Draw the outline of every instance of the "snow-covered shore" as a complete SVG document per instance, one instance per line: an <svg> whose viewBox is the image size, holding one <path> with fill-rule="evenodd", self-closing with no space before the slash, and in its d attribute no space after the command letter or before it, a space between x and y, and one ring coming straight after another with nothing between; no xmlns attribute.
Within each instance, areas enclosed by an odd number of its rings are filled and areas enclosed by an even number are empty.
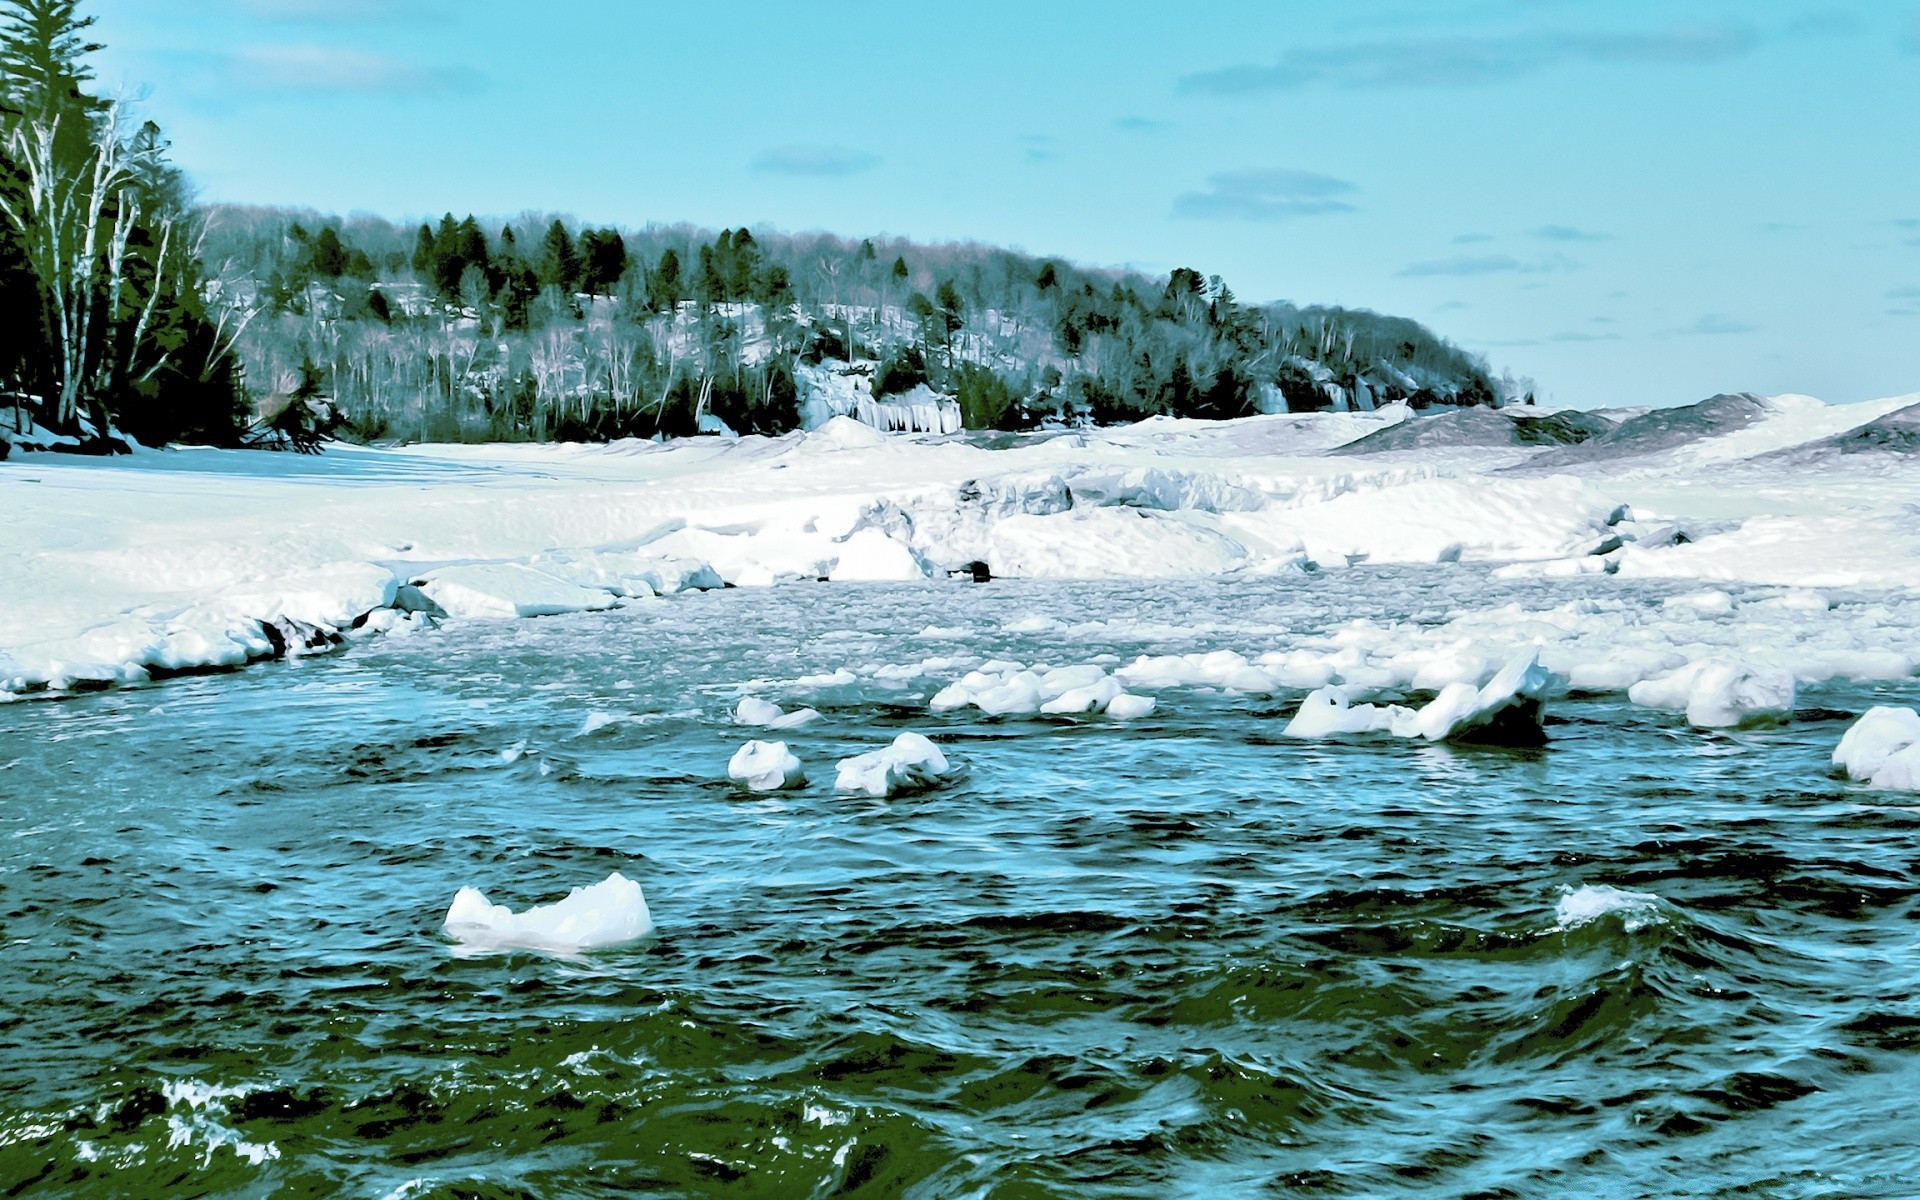
<svg viewBox="0 0 1920 1200"><path fill-rule="evenodd" d="M1920 403L1919 395L1840 407L1801 397L1752 398L1569 445L1519 445L1484 433L1502 414L1408 418L1404 411L1263 416L1225 423L1155 420L1130 427L1039 435L886 436L842 417L804 435L601 446L420 446L388 451L337 446L321 457L187 449L105 460L19 454L0 469L0 694L137 680L155 672L232 665L358 628L379 630L435 608L458 618L527 616L640 603L683 587L930 578L981 561L997 576L1079 578L1280 575L1367 563L1499 562L1502 573L1698 579L1704 586L1691 606L1599 626L1568 613L1541 660L1579 686L1615 691L1715 653L1760 659L1804 678L1905 676L1920 662L1920 632L1858 604L1843 621L1821 589L1880 590L1903 612L1920 587L1920 455L1856 431ZM1380 662L1410 649L1381 643L1350 664L1292 664L1288 686L1370 683ZM1419 686L1485 682L1499 663L1467 645ZM1520 618L1493 612L1455 616L1462 641ZM1710 584L1792 588L1741 608ZM1360 442L1409 419L1409 437ZM1621 640L1621 630L1656 627L1661 636Z"/></svg>

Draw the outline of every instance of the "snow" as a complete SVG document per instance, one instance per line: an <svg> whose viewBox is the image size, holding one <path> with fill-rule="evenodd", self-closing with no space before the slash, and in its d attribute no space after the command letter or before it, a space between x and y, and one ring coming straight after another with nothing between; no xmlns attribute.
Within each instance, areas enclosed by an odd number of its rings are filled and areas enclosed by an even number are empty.
<svg viewBox="0 0 1920 1200"><path fill-rule="evenodd" d="M609 591L581 587L546 572L516 563L457 565L433 571L415 581L421 592L450 616L461 618L510 618L543 616L611 608L617 601Z"/></svg>
<svg viewBox="0 0 1920 1200"><path fill-rule="evenodd" d="M466 946L483 950L529 949L568 954L619 945L646 937L655 928L640 885L615 871L600 883L587 887L575 887L565 899L548 905L532 907L517 915L505 906L491 904L483 893L471 886L459 888L442 925L447 935Z"/></svg>
<svg viewBox="0 0 1920 1200"><path fill-rule="evenodd" d="M909 731L898 735L889 747L841 760L838 765L835 787L837 791L855 793L881 798L931 787L952 773L953 768L943 752L924 735Z"/></svg>
<svg viewBox="0 0 1920 1200"><path fill-rule="evenodd" d="M1412 418L1404 410L1260 416L1222 423L1170 419L1022 437L890 433L830 412L808 433L603 445L332 447L321 457L186 448L99 459L15 449L0 479L0 694L144 679L156 672L239 665L301 643L442 619L503 619L647 604L693 587L911 583L984 561L995 578L1164 579L1224 575L1297 579L1358 564L1494 563L1495 576L1680 581L1665 606L1601 600L1594 610L1480 608L1420 621L1359 621L1327 645L1283 638L1135 662L1113 673L1122 692L1194 686L1255 695L1339 686L1354 704L1387 689L1481 688L1523 647L1574 690L1616 692L1710 661L1744 664L1771 681L1774 700L1741 699L1760 679L1722 681L1727 717L1777 712L1780 672L1802 686L1830 679L1910 679L1920 656L1910 599L1920 584L1920 471L1895 448L1823 452L1815 445L1914 404L1914 396L1835 407L1800 397L1734 398L1707 415L1553 468L1560 448L1436 446L1349 457L1327 452ZM963 705L998 688L986 706L1006 716L1113 704L1097 682L1043 685L1004 677L942 695ZM850 367L837 378L855 401L869 378Z"/></svg>
<svg viewBox="0 0 1920 1200"><path fill-rule="evenodd" d="M1847 730L1833 754L1834 765L1843 769L1849 778L1877 790L1920 791L1920 713L1910 708L1875 706Z"/></svg>
<svg viewBox="0 0 1920 1200"><path fill-rule="evenodd" d="M742 745L728 762L728 777L753 791L775 791L803 786L806 781L801 761L790 752L785 742L751 740Z"/></svg>

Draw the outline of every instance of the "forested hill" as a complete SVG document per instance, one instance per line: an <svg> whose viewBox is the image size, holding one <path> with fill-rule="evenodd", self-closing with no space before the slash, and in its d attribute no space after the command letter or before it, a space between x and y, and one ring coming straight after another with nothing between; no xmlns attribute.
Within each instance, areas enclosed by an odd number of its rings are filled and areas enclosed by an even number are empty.
<svg viewBox="0 0 1920 1200"><path fill-rule="evenodd" d="M1507 403L1518 389L1491 379L1485 364L1410 320L1345 309L1240 304L1221 278L1183 269L1166 278L1088 268L987 246L663 226L617 230L532 214L502 223L449 216L422 226L265 208L210 207L202 245L215 309L236 314L236 351L262 404L330 413L344 436L421 440L591 439L720 431L776 433L845 413L889 429L1028 428L1049 421L1115 423L1157 414L1223 418L1263 411Z"/></svg>

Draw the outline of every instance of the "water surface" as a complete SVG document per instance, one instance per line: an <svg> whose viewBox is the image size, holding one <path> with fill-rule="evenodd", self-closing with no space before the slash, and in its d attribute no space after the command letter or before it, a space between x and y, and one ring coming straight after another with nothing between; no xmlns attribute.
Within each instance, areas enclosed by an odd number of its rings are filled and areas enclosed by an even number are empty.
<svg viewBox="0 0 1920 1200"><path fill-rule="evenodd" d="M1295 700L1169 689L1144 722L929 717L926 696L986 656L1055 663L1222 647L1253 653L1366 614L1439 622L1456 607L1638 594L1612 579L1509 585L1460 567L1207 584L827 586L708 593L608 614L461 626L373 640L333 658L0 709L0 1195L437 1197L1896 1196L1920 1180L1920 819L1911 808L1831 779L1827 756L1851 717L1873 702L1916 703L1915 685L1812 688L1786 728L1715 735L1610 698L1559 701L1541 751L1469 750L1401 743L1296 744L1278 736ZM660 932L648 942L583 958L456 955L437 927L454 890L469 882L517 908L618 870L643 883ZM745 735L726 716L741 690L825 708L828 719L788 737L816 784L759 798L726 786L723 765ZM934 735L967 773L942 791L881 801L834 796L831 764L910 727ZM1605 885L1651 897L1568 928L1555 913L1568 890ZM1004 628L1034 614L1109 625L1024 634Z"/></svg>

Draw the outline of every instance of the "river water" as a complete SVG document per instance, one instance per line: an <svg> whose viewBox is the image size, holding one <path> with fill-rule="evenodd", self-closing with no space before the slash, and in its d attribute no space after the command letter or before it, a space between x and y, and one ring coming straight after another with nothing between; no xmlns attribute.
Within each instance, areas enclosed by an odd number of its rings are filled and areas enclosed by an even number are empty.
<svg viewBox="0 0 1920 1200"><path fill-rule="evenodd" d="M928 716L925 697L983 656L1062 662L1267 643L1384 608L1402 616L1625 587L1610 580L1496 585L1483 571L1428 569L1209 584L808 586L695 595L607 614L446 627L364 641L338 656L0 709L0 1194L68 1196L1431 1197L1913 1196L1920 1183L1920 815L1831 778L1827 756L1850 719L1871 703L1915 703L1920 686L1807 688L1789 726L1720 735L1608 698L1556 702L1541 750L1468 750L1395 742L1292 744L1278 734L1295 701L1169 689L1141 722ZM456 954L438 924L461 884L519 908L618 871L643 883L659 932L644 943L576 958ZM817 782L762 798L726 785L724 763L745 735L726 716L742 689L828 713L788 739ZM834 796L831 764L910 727L933 735L966 773L941 791L883 801ZM1033 613L1112 620L1111 632L1006 632Z"/></svg>

